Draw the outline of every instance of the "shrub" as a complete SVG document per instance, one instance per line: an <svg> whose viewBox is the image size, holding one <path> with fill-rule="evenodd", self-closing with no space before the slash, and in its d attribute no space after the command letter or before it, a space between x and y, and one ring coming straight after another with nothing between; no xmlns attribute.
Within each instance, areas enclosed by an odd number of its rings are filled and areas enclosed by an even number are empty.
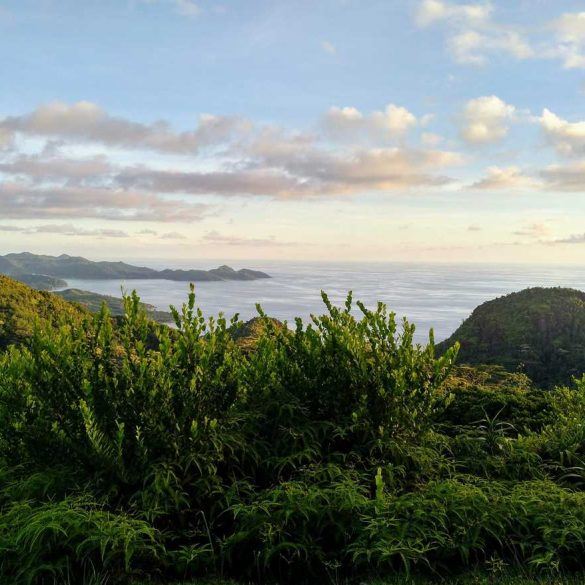
<svg viewBox="0 0 585 585"><path fill-rule="evenodd" d="M581 567L585 527L583 492L585 444L585 382L552 391L537 391L524 376L490 368L452 370L457 346L436 357L432 335L427 345L414 344L414 326L398 322L382 303L371 311L358 302L356 316L350 295L344 307L333 306L323 294L326 313L289 328L262 314L248 328L237 319L204 319L192 293L181 311L173 310L175 329L151 324L135 294L125 299L125 317L114 321L107 313L66 316L56 324L39 320L26 344L6 350L0 358L0 581L20 583L122 583L137 575L181 580L211 574L288 582L340 579L399 571L438 572L489 563L494 554L505 563L529 563L536 568ZM249 329L253 343L241 338Z"/></svg>

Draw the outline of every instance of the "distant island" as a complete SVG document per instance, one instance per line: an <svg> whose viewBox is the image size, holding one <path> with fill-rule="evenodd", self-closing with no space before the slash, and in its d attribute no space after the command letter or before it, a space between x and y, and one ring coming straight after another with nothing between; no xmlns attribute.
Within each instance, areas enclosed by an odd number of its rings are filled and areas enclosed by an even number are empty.
<svg viewBox="0 0 585 585"><path fill-rule="evenodd" d="M236 270L226 265L210 270L188 269L170 269L156 270L148 267L136 266L122 262L98 261L92 261L85 258L63 254L59 256L39 255L26 252L8 254L0 257L0 274L5 274L40 289L49 290L67 285L62 281L55 286L48 277L59 279L69 278L84 279L162 279L185 282L228 281L247 281L271 278L268 274L260 271L245 269Z"/></svg>

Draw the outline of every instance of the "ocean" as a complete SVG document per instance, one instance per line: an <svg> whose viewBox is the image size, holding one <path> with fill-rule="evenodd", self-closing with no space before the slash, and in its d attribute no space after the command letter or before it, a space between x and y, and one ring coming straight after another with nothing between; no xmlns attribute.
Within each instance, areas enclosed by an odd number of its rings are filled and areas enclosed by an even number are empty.
<svg viewBox="0 0 585 585"><path fill-rule="evenodd" d="M404 316L417 326L417 341L426 341L431 326L438 341L448 337L479 304L502 295L534 286L559 286L585 289L585 266L554 266L528 265L387 263L247 262L226 262L235 268L251 268L266 271L272 279L247 282L232 281L196 283L197 303L208 317L223 312L228 318L237 312L244 321L256 315L255 305L259 302L267 314L278 319L291 321L297 316L306 319L325 310L319 293L323 289L332 301L341 305L350 289L355 298L372 307L381 300L400 318ZM76 288L121 297L121 290L131 291L135 289L144 301L164 311L171 305L179 306L187 299L188 283L162 280L91 280L67 279L69 288ZM218 263L202 262L145 261L132 263L159 268L214 268Z"/></svg>

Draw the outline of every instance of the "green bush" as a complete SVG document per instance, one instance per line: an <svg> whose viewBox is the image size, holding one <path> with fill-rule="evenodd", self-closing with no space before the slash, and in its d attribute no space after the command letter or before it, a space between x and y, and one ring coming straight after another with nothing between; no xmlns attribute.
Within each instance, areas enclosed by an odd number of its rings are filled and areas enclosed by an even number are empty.
<svg viewBox="0 0 585 585"><path fill-rule="evenodd" d="M134 577L185 580L209 575L281 582L334 581L399 572L441 572L489 564L495 557L508 564L529 563L534 569L581 568L585 538L585 502L581 491L585 477L585 383L544 393L523 376L492 369L453 369L457 346L437 358L432 337L426 346L413 343L414 326L398 322L382 303L371 311L359 303L356 317L350 295L344 307L334 307L323 294L326 314L288 328L261 314L254 324L254 343L241 342L246 326L237 319L206 320L196 307L193 291L182 311L173 310L175 329L152 325L135 294L125 299L125 318L112 321L105 307L99 315L65 316L60 323L38 321L27 342L0 354L0 583L123 583Z"/></svg>

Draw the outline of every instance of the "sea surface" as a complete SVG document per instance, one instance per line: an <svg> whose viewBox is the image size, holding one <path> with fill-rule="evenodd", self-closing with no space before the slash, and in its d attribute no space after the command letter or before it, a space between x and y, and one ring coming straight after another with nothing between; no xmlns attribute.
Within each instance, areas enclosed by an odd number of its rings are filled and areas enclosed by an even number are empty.
<svg viewBox="0 0 585 585"><path fill-rule="evenodd" d="M488 264L362 263L253 262L227 262L236 269L246 267L265 271L271 275L271 279L246 282L231 281L196 283L197 303L208 317L222 312L229 318L236 312L245 320L256 315L256 303L260 303L266 313L278 319L291 321L298 316L306 319L325 310L319 292L324 289L332 301L341 304L351 289L355 298L372 307L380 300L400 317L406 317L417 326L417 341L425 341L432 326L437 342L448 337L472 311L479 304L499 296L533 286L562 286L585 290L585 266L500 265ZM91 280L67 279L69 288L76 288L121 297L121 290L136 290L144 302L155 305L157 309L167 310L170 305L180 306L187 298L189 283L163 280ZM213 268L219 263L201 262L145 261L132 263L159 268Z"/></svg>

